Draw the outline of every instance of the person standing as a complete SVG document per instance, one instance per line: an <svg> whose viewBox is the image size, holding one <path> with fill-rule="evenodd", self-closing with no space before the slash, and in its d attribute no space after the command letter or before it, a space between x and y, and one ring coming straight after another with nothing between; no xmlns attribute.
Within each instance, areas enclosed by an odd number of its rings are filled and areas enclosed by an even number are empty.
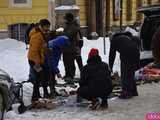
<svg viewBox="0 0 160 120"><path fill-rule="evenodd" d="M48 78L50 89L50 97L53 98L57 95L59 94L56 91L55 87L56 81L55 76L57 75L58 78L62 78L61 73L60 75L60 71L58 67L59 61L61 56L62 50L63 47L68 45L70 44L69 42L69 38L65 36L59 36L53 39L49 40L48 45L49 49L51 49L51 51L50 55L46 56L46 62L45 60L46 68L46 73L48 73L46 77L48 76L50 78Z"/></svg>
<svg viewBox="0 0 160 120"><path fill-rule="evenodd" d="M109 95L112 91L111 70L110 72L109 65L104 62L102 62L100 55L99 57L99 53L98 49L94 48L92 48L89 53L87 63L87 65L86 65L82 68L80 80L79 84L80 86L77 91L77 99L80 98L84 98L91 101L92 102L91 109L98 109L96 108L100 105L101 108L108 108L108 104L107 99ZM101 100L103 102L100 102L100 98Z"/></svg>
<svg viewBox="0 0 160 120"><path fill-rule="evenodd" d="M74 78L75 74L75 68L76 70L75 66L74 61L76 57L77 53L78 44L79 44L78 34L80 30L80 26L77 22L72 13L66 13L64 17L65 22L63 34L69 38L70 40L70 44L69 46L65 46L63 49L63 61L65 69L65 74L64 79L67 83L68 82ZM82 59L80 59L78 58L81 67L82 65L83 67L82 63Z"/></svg>
<svg viewBox="0 0 160 120"><path fill-rule="evenodd" d="M48 31L50 27L50 22L46 19L41 19L39 22L39 26L36 27L32 29L29 35L30 39L29 44L28 56L28 60L30 67L33 71L36 79L33 82L33 86L32 101L34 101L38 100L39 97L40 99L40 90L39 92L40 82L42 85L44 93L44 97L46 97L48 96L47 83L44 78L44 62L45 50L47 50L47 47L45 39L45 35Z"/></svg>
<svg viewBox="0 0 160 120"><path fill-rule="evenodd" d="M133 96L138 96L138 94L135 79L134 80L135 71L139 68L140 56L140 52L138 42L138 38L133 36L132 35L130 32L124 32L120 33L116 33L112 38L110 41L111 42L110 46L109 59L109 64L111 71L113 68L113 66L116 54L116 51L120 53L121 67L121 75L122 91L121 96L120 94L119 98L124 99L130 98Z"/></svg>

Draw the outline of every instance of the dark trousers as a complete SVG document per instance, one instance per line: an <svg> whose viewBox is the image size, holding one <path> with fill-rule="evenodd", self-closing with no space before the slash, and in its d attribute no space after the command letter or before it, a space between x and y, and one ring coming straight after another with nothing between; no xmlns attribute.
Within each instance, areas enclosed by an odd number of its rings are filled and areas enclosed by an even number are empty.
<svg viewBox="0 0 160 120"><path fill-rule="evenodd" d="M80 72L83 66L82 57L80 56L76 56L75 59L78 65Z"/></svg>
<svg viewBox="0 0 160 120"><path fill-rule="evenodd" d="M48 95L47 84L47 83L44 76L44 72L43 65L42 66L42 70L39 72L38 72L33 68L35 64L34 62L29 60L29 62L30 68L33 73L34 74L36 79L32 81L33 85L33 89L32 98L33 102L34 100L38 100L39 97L40 99L40 93L39 89L40 85L42 85L44 93L44 97L47 93Z"/></svg>
<svg viewBox="0 0 160 120"><path fill-rule="evenodd" d="M95 90L91 90L89 87L85 86L81 87L79 87L77 91L77 95L83 98L88 100L92 100L99 97L103 100L101 101L105 103L106 101L107 103L107 99L109 95L112 91L113 90L107 90L104 92L105 91L102 92L98 91L100 92L95 92Z"/></svg>
<svg viewBox="0 0 160 120"><path fill-rule="evenodd" d="M75 68L76 70L74 62L75 57L74 53L63 53L63 61L65 69L65 76L68 77L74 77L75 75Z"/></svg>
<svg viewBox="0 0 160 120"><path fill-rule="evenodd" d="M56 83L55 74L54 73L50 73L48 76L48 80L50 91L50 95L53 96L54 96L55 92L56 92L55 87Z"/></svg>
<svg viewBox="0 0 160 120"><path fill-rule="evenodd" d="M137 89L136 82L134 78L135 76L135 69L137 65L135 64L131 64L121 61L121 76L122 90L125 91L129 92L131 95L135 95L138 94Z"/></svg>

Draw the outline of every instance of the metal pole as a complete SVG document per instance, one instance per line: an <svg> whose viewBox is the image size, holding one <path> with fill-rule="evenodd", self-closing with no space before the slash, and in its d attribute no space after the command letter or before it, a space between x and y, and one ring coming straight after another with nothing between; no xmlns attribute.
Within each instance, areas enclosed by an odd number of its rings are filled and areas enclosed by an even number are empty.
<svg viewBox="0 0 160 120"><path fill-rule="evenodd" d="M120 0L120 31L122 31L123 19L123 0Z"/></svg>
<svg viewBox="0 0 160 120"><path fill-rule="evenodd" d="M18 27L18 39L20 42L21 38L21 26L19 22Z"/></svg>
<svg viewBox="0 0 160 120"><path fill-rule="evenodd" d="M102 3L103 15L102 14L103 18L103 41L104 51L104 55L106 55L106 43L105 39L106 33L106 0L103 0Z"/></svg>

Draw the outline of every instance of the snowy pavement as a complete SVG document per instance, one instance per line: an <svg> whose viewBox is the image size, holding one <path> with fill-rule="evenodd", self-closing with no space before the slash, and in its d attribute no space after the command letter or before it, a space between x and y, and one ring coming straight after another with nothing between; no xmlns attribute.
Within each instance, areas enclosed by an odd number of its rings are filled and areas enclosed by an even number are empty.
<svg viewBox="0 0 160 120"><path fill-rule="evenodd" d="M160 112L160 83L153 83L151 84L147 84L138 86L139 96L128 100L123 100L117 99L113 100L109 100L109 109L104 111L91 111L86 108L82 108L74 106L73 107L65 106L59 107L52 110L34 110L28 111L23 114L19 115L17 111L17 105L14 105L14 107L12 111L7 112L5 119L8 120L42 120L46 119L47 120L145 120L145 115L149 112ZM6 39L4 40L0 40L0 68L1 68L10 74L11 77L17 82L19 82L27 79L28 77L28 71L29 69L26 55L27 53L26 48L24 43L14 40L10 39ZM100 40L85 40L84 42L84 46L82 50L83 62L86 63L87 58L89 50L94 47L99 49L103 60L107 62L108 62L108 58L109 44L108 39L106 39L106 51L107 55L103 55L103 39L98 39ZM24 95L27 96L25 99L28 103L30 101L32 86L28 85L27 85L25 89ZM117 57L114 69L119 71L119 58ZM60 61L60 69L62 74L64 75L64 69L62 61ZM79 73L77 69L76 74L79 77Z"/></svg>

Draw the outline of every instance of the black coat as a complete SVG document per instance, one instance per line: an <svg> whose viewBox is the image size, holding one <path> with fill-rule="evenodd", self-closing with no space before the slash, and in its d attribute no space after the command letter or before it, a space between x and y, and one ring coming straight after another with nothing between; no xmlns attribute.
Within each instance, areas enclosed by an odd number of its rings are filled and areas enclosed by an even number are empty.
<svg viewBox="0 0 160 120"><path fill-rule="evenodd" d="M115 35L111 40L110 50L109 55L109 65L111 70L113 67L114 62L116 54L116 51L120 53L120 57L121 61L122 61L127 64L129 64L133 66L134 65L136 70L137 69L138 69L140 58L140 53L138 41L136 38L137 37L132 36L128 36L124 34L117 34L119 35Z"/></svg>
<svg viewBox="0 0 160 120"><path fill-rule="evenodd" d="M95 94L103 94L109 92L109 94L112 90L112 84L110 72L108 65L109 64L107 64L103 62L102 61L100 57L101 56L95 56L88 59L87 64L88 65L85 65L82 69L81 74L80 87L84 87L85 86Z"/></svg>
<svg viewBox="0 0 160 120"><path fill-rule="evenodd" d="M63 53L76 53L76 47L78 46L79 42L79 37L78 37L80 30L80 25L75 21L77 20L72 20L74 21L67 21L64 26L64 30L63 34L67 36L68 38L69 36L70 41L70 45L69 46L65 46L63 49Z"/></svg>
<svg viewBox="0 0 160 120"><path fill-rule="evenodd" d="M160 63L160 26L154 34L152 40L152 51L154 58L157 63Z"/></svg>

